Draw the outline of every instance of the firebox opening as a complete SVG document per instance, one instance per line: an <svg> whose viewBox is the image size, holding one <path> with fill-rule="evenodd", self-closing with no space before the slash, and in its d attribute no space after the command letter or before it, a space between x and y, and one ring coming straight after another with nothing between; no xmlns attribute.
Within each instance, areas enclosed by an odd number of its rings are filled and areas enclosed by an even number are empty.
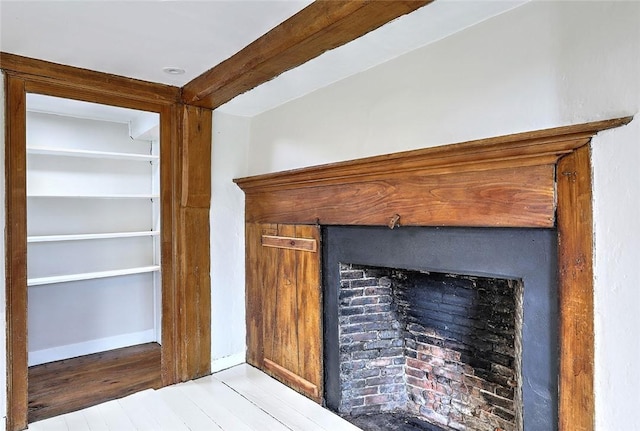
<svg viewBox="0 0 640 431"><path fill-rule="evenodd" d="M339 323L340 376L341 396L338 412L365 430L387 429L408 430L449 430L508 431L521 429L520 363L522 311L522 283L518 280L502 279L345 264L340 264ZM393 422L397 427L389 428Z"/></svg>
<svg viewBox="0 0 640 431"><path fill-rule="evenodd" d="M456 373L485 379L494 385L474 390L464 379L458 386L467 387L469 392L479 392L494 401L492 410L509 422L512 413L516 429L531 431L557 431L558 344L557 273L557 233L554 229L403 227L392 230L382 227L354 226L324 226L322 233L323 237L324 393L325 405L336 413L346 406L341 385L342 369L351 367L342 363L343 354L350 353L351 347L341 347L339 341L350 334L340 334L340 324L356 325L358 319L370 327L381 326L372 318L388 313L415 318L432 304L413 310L402 302L415 304L417 292L443 297L448 292L459 302L478 295L463 289L475 283L476 289L491 290L480 280L485 277L494 288L511 286L516 304L512 325L514 329L512 344L515 357L513 370L502 369L503 353L487 351L483 343L476 342L480 356L451 371L436 370L439 375L430 370L438 388L438 378L452 380ZM447 352L447 345L460 344L470 351L478 332L461 331L460 316L452 314L429 332L427 322L397 323L381 331L410 333L418 324L427 328L421 337L403 337L401 341L373 344L380 339L365 340L373 335L356 331L375 352L357 353L365 359L383 363L378 370L363 372L378 373L363 379L379 379L382 385L407 387L408 374L384 384L381 379L398 369L404 369L408 360L436 352L444 363L450 358L471 356L467 351ZM439 294L432 288L411 288L395 299L389 294L388 311L383 311L385 303L361 304L379 307L379 311L369 310L373 314L356 317L357 300L341 318L338 311L343 305L341 274L342 263L369 268L367 277L374 278L360 283L374 283L368 288L398 290L395 284L413 285L405 280L402 271L417 273L417 278L434 277L429 283L442 286ZM368 429L415 431L414 414L407 411L403 417L399 413L383 418L383 422L403 425L397 429L383 424ZM436 408L436 400L414 392L413 398L431 403L431 419L432 423L445 410ZM449 429L470 431L480 429L471 423L458 426L447 417ZM409 391L405 390L404 395L389 396L391 403L411 403ZM499 296L489 306L481 304L471 307L489 309L496 315L502 300ZM426 379L429 371L427 366L414 363L413 372ZM395 355L386 358L378 353L385 349L403 352L402 359ZM441 404L450 406L460 400L441 398ZM484 318L485 324L500 328L500 322ZM434 346L421 342L429 337L440 343ZM352 374L362 365L353 357ZM498 349L510 352L511 345L503 343ZM446 287L445 280L461 284ZM512 403L515 407L519 401L521 406L508 413ZM447 335L446 329L461 336ZM508 398L513 388L513 404ZM485 411L478 407L477 411L483 417ZM420 410L420 404L414 404L414 411ZM495 362L486 361L492 354ZM417 357L404 356L405 351ZM447 307L460 307L458 302ZM356 386L348 389L353 395ZM365 396L379 396L372 393Z"/></svg>

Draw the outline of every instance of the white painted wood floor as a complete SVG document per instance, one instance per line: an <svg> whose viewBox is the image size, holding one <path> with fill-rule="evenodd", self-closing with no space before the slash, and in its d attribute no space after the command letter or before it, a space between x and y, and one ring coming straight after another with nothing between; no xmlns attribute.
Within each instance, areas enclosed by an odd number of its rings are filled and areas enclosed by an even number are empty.
<svg viewBox="0 0 640 431"><path fill-rule="evenodd" d="M249 365L243 364L200 379L155 390L148 390L82 410L29 424L30 431L214 431L219 430L232 431L287 431L291 430L306 431L355 431L360 429Z"/></svg>

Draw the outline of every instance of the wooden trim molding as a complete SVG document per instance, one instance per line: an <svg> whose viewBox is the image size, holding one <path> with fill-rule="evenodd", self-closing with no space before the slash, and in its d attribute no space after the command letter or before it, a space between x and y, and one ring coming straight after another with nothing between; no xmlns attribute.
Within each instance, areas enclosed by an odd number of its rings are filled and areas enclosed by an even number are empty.
<svg viewBox="0 0 640 431"><path fill-rule="evenodd" d="M67 84L78 91L87 90L94 92L99 89L102 94L109 94L116 97L126 95L127 99L144 101L163 104L171 104L180 101L180 88L167 85L148 82L89 70L50 62L21 56L0 51L0 68L9 74L21 76L31 82L39 82L44 84L53 83L59 85Z"/></svg>
<svg viewBox="0 0 640 431"><path fill-rule="evenodd" d="M433 0L317 0L234 55L193 80L183 87L183 103L215 109L235 97L273 78L290 69L294 68L323 53L353 40L381 26L390 21L415 10L431 2Z"/></svg>
<svg viewBox="0 0 640 431"><path fill-rule="evenodd" d="M279 236L269 235L262 235L262 246L287 249L313 252L317 252L317 242L315 239L299 238Z"/></svg>
<svg viewBox="0 0 640 431"><path fill-rule="evenodd" d="M559 324L559 430L593 430L595 405L594 398L593 244L591 172L589 142L597 132L627 124L632 118L623 118L494 138L441 147L393 154L234 180L246 193L246 218L248 228L256 223L278 223L363 224L395 226L399 224L459 226L558 227Z"/></svg>
<svg viewBox="0 0 640 431"><path fill-rule="evenodd" d="M590 147L584 146L559 161L558 168L558 227L559 309L561 310L559 324L560 367L559 386L559 430L595 430L594 363L593 231L592 188L591 178Z"/></svg>
<svg viewBox="0 0 640 431"><path fill-rule="evenodd" d="M7 383L7 429L11 431L25 429L27 425L28 379L27 370L26 197L26 93L36 93L160 113L161 153L161 194L162 326L162 344L161 369L163 386L210 373L210 314L209 235L211 112L201 108L188 109L178 103L179 89L39 61L2 53L0 66L6 74L6 146L5 169L7 194L6 207Z"/></svg>
<svg viewBox="0 0 640 431"><path fill-rule="evenodd" d="M26 266L27 250L26 205L26 122L25 81L8 75L5 82L6 88L6 127L5 160L6 196L6 236L5 240L6 262L6 300L7 398L7 430L24 430L27 426L28 400L28 389L27 368L28 358L26 309L27 311L27 270Z"/></svg>
<svg viewBox="0 0 640 431"><path fill-rule="evenodd" d="M314 384L270 360L264 357L264 365L267 370L279 376L283 380L294 386L303 388L306 392L316 399L321 398L321 394L319 392L319 388Z"/></svg>
<svg viewBox="0 0 640 431"><path fill-rule="evenodd" d="M183 117L181 158L182 162L181 197L181 206L195 208L209 208L211 196L211 148L212 126L212 112L207 109L184 105L183 110Z"/></svg>
<svg viewBox="0 0 640 431"><path fill-rule="evenodd" d="M179 263L179 290L181 308L177 310L176 318L179 322L178 331L179 337L176 341L180 343L179 380L184 381L210 374L211 370L211 299L209 210L211 197L211 164L212 112L207 109L183 105L180 147L179 181L176 186L180 201L175 234L178 247L176 257Z"/></svg>
<svg viewBox="0 0 640 431"><path fill-rule="evenodd" d="M556 195L555 184L555 165L560 158L587 144L595 132L626 124L631 118L618 119L544 130L380 156L234 180L246 194L246 222L363 225L397 225L434 226L553 227L555 223Z"/></svg>
<svg viewBox="0 0 640 431"><path fill-rule="evenodd" d="M504 163L500 166L514 166L554 164L560 157L588 143L592 136L599 131L617 127L629 123L633 117L621 118L509 135L477 140L461 143L389 154L293 170L241 178L234 180L245 193L286 189L315 187L330 184L356 182L363 178L371 178L391 172L398 174L415 170L429 169L435 173L458 172L462 170L488 170L495 169L497 163Z"/></svg>

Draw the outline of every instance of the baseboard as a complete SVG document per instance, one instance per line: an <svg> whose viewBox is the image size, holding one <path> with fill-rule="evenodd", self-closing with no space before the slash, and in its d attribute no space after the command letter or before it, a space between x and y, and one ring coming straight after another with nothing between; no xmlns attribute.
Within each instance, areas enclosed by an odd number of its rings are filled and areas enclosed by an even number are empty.
<svg viewBox="0 0 640 431"><path fill-rule="evenodd" d="M245 359L245 352L239 353L217 359L213 360L211 364L211 369L212 373L226 369L246 362Z"/></svg>
<svg viewBox="0 0 640 431"><path fill-rule="evenodd" d="M155 330L151 329L149 330L92 340L84 342L60 346L52 348L28 352L28 365L31 366L95 353L156 341L156 337Z"/></svg>

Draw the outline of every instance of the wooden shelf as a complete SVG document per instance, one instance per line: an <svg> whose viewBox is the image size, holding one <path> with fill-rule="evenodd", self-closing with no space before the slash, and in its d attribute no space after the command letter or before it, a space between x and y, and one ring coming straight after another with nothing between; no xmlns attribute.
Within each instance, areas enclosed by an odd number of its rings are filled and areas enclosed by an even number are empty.
<svg viewBox="0 0 640 431"><path fill-rule="evenodd" d="M138 232L119 232L103 233L81 234L50 235L32 236L27 237L27 243L52 242L84 240L117 238L141 237L148 236L159 236L160 232L158 231L140 231Z"/></svg>
<svg viewBox="0 0 640 431"><path fill-rule="evenodd" d="M27 280L27 286L35 286L60 283L74 281L88 280L136 274L154 272L160 271L161 267L158 265L114 270L95 272L75 274L56 276L33 278Z"/></svg>
<svg viewBox="0 0 640 431"><path fill-rule="evenodd" d="M98 151L55 148L33 147L27 147L27 154L73 157L104 159L126 160L141 161L148 161L152 162L160 160L158 155L151 155L127 153Z"/></svg>
<svg viewBox="0 0 640 431"><path fill-rule="evenodd" d="M156 199L160 197L158 194L115 194L93 195L59 195L37 194L28 194L27 197L30 198L61 198L68 199L66 198L79 199Z"/></svg>

